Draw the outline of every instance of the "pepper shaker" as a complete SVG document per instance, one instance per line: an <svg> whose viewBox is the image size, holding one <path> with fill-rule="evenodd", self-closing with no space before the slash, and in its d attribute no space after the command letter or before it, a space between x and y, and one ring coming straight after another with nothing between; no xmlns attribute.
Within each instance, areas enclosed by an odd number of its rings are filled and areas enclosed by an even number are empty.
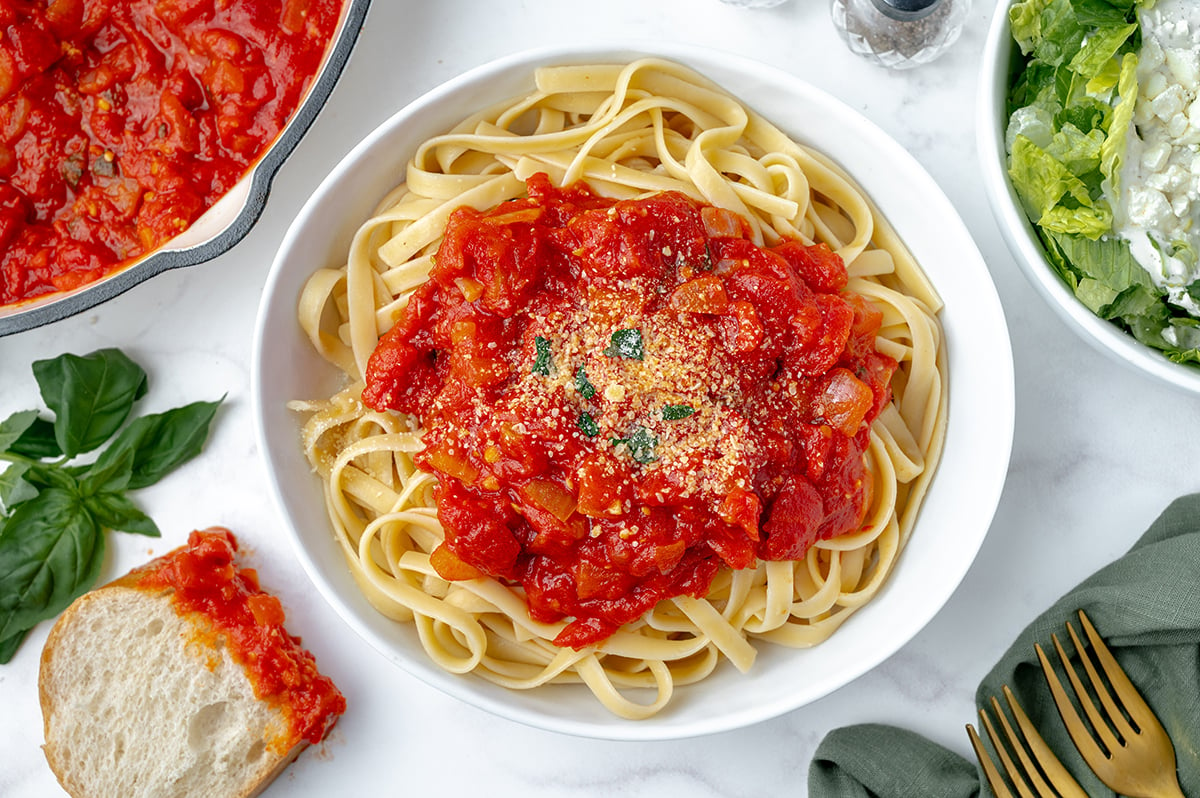
<svg viewBox="0 0 1200 798"><path fill-rule="evenodd" d="M851 51L886 68L905 69L933 61L958 39L970 6L970 0L831 0L831 16L835 27Z"/></svg>

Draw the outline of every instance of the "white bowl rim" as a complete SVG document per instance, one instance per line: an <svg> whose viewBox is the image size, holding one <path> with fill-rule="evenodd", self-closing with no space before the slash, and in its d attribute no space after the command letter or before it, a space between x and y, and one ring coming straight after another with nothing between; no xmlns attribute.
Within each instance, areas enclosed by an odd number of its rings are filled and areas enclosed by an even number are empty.
<svg viewBox="0 0 1200 798"><path fill-rule="evenodd" d="M418 679L489 712L537 728L586 737L620 740L666 740L716 733L760 722L810 703L847 684L888 658L920 631L948 601L972 564L992 521L1005 480L1012 445L1015 409L1012 355L1003 311L982 257L950 201L913 157L879 128L840 101L792 75L753 60L714 49L677 44L622 42L525 50L476 67L423 94L380 125L351 150L312 195L285 236L268 277L255 328L251 375L255 432L273 498L305 572L343 621L380 653ZM274 445L280 438L279 406L266 407L264 393L275 386L263 373L278 356L264 349L273 324L291 324L287 345L303 337L294 321L294 303L283 310L274 296L281 288L293 250L302 251L301 232L357 162L405 123L420 127L422 115L495 75L542 64L626 61L644 54L679 61L723 83L710 72L717 66L803 94L807 102L816 102L886 155L888 165L899 169L947 219L938 244L954 245L956 272L947 274L950 282L969 279L975 305L969 309L971 319L987 332L987 369L947 342L952 368L986 381L986 402L956 406L955 372L951 370L951 403L946 454L954 447L957 463L950 467L945 456L928 496L940 496L940 510L931 500L923 509L919 529L939 523L954 526L954 535L945 535L948 548L937 552L946 564L924 579L915 569L933 566L932 561L904 560L872 602L857 612L831 639L808 651L832 651L849 645L856 628L887 612L884 596L921 580L921 600L896 624L884 624L891 637L860 648L860 657L836 672L822 672L800 693L773 694L773 699L698 717L694 708L681 709L697 696L676 697L669 709L649 720L632 722L607 715L552 714L543 706L529 706L526 694L504 690L475 677L455 676L430 663L422 650L404 656L378 631L379 613L360 614L364 598L340 591L330 580L348 576L328 573L304 539L299 518L277 476L294 452L283 454ZM755 667L763 669L785 657L794 658L805 653L765 646ZM755 690L766 682L762 671L753 670L730 684L753 681ZM921 547L917 534L908 542L906 552ZM717 684L702 684L692 689L716 691ZM969 311L961 306L950 311L956 317ZM971 498L961 506L956 490ZM299 450L295 421L291 433ZM919 213L925 217L931 210L926 204ZM599 706L588 693L585 700Z"/></svg>
<svg viewBox="0 0 1200 798"><path fill-rule="evenodd" d="M986 194L1003 237L1026 279L1067 325L1097 350L1125 366L1179 389L1200 394L1200 368L1173 362L1160 352L1139 342L1130 334L1096 315L1078 300L1056 273L1046 257L1032 225L1022 209L1020 201L1007 176L1004 128L1006 117L1004 113L1008 66L1012 43L1010 22L1007 12L1012 0L1004 0L996 8L985 44L977 94L976 124L977 148Z"/></svg>

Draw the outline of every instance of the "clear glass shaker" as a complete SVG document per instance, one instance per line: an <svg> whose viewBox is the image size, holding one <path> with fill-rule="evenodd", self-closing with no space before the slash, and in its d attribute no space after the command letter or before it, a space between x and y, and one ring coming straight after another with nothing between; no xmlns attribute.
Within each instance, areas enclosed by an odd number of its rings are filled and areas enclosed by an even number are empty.
<svg viewBox="0 0 1200 798"><path fill-rule="evenodd" d="M930 62L938 57L958 39L970 7L970 0L831 0L831 16L835 27L851 51L885 67L896 69L906 69Z"/></svg>

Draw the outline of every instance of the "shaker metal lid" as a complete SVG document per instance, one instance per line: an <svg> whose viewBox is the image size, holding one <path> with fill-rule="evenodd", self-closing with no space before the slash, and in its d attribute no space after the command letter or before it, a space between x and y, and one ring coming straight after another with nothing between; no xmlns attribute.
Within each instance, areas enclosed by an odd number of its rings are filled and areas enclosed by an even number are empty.
<svg viewBox="0 0 1200 798"><path fill-rule="evenodd" d="M929 15L943 0L872 0L873 5L883 14L896 20L906 22L916 20Z"/></svg>

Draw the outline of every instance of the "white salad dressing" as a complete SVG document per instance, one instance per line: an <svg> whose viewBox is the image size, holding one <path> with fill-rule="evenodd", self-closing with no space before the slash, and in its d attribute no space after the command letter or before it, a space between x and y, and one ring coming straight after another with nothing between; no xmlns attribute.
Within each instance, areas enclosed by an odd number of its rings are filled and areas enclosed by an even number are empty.
<svg viewBox="0 0 1200 798"><path fill-rule="evenodd" d="M1152 8L1140 10L1140 21L1143 40L1137 71L1139 91L1125 157L1119 174L1119 201L1113 202L1114 232L1129 242L1132 255L1166 293L1170 302L1200 317L1200 305L1185 289L1200 277L1200 2L1196 0L1158 0Z"/></svg>

